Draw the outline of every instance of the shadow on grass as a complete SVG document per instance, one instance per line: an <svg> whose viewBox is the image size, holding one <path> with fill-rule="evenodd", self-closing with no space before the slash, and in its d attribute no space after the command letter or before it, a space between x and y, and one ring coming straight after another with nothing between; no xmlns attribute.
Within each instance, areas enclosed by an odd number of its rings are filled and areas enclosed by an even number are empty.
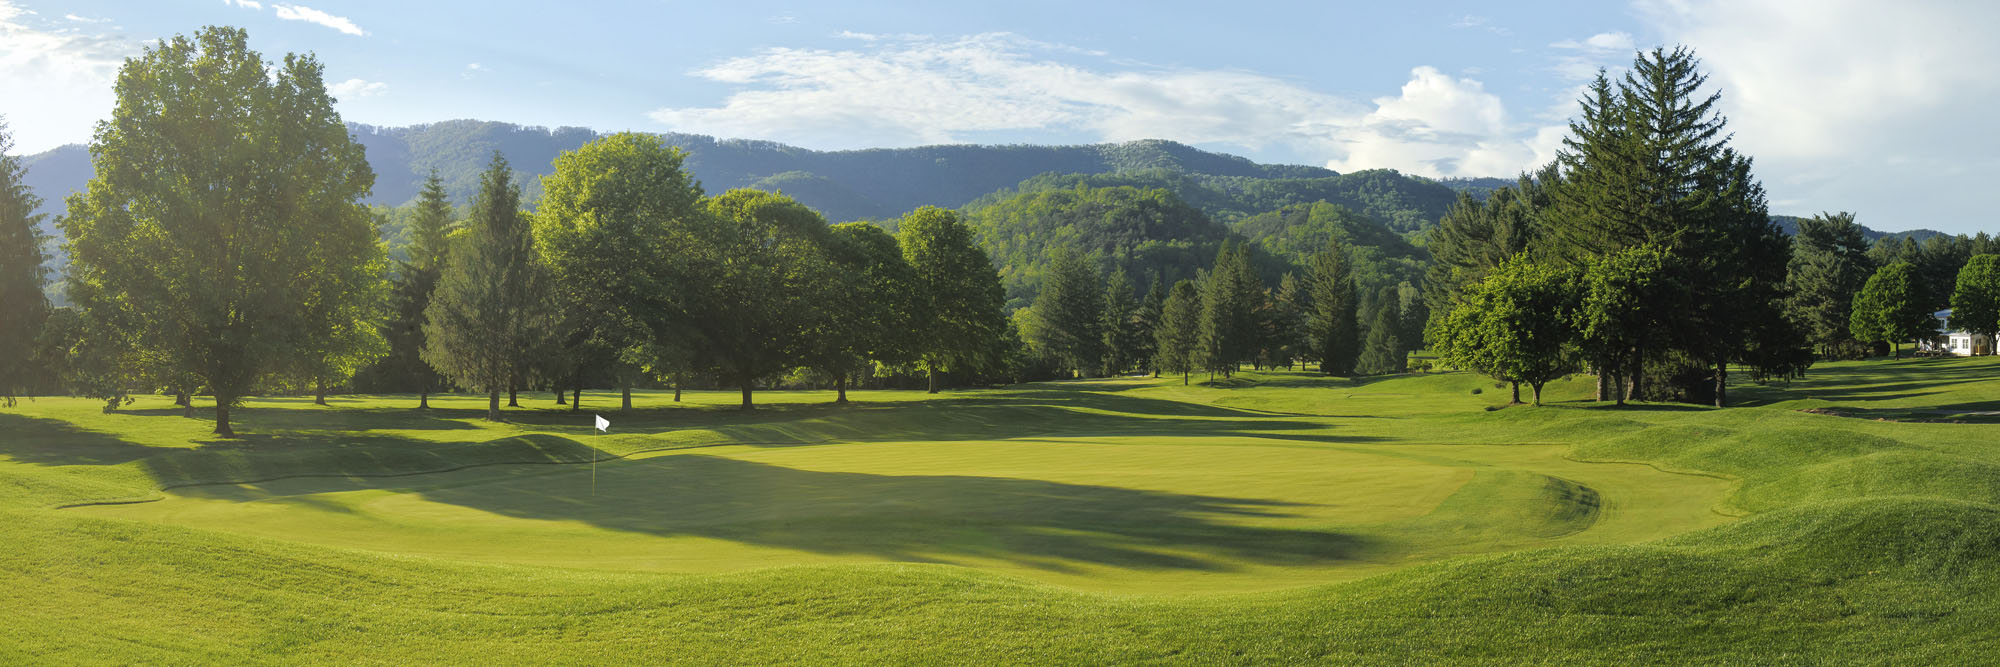
<svg viewBox="0 0 2000 667"><path fill-rule="evenodd" d="M1141 569L1227 571L1242 562L1297 565L1355 559L1367 545L1360 537L1335 532L1247 526L1240 521L1285 516L1299 504L1268 500L1195 495L1014 478L821 472L698 454L681 454L598 466L593 487L588 474L496 476L491 482L398 488L392 483L379 486L439 502L521 519L580 522L618 531L659 536L692 536L824 554L860 554L896 561L952 562L967 558L993 559L1051 571L1067 571L1084 564ZM263 488L237 486L183 488L180 494L241 501L272 499ZM332 482L312 486L312 492L377 487L374 484ZM310 502L311 496L286 496L278 502Z"/></svg>
<svg viewBox="0 0 2000 667"><path fill-rule="evenodd" d="M41 465L117 465L153 456L167 450L136 445L106 434L79 428L66 421L4 413L0 413L0 454L17 462Z"/></svg>

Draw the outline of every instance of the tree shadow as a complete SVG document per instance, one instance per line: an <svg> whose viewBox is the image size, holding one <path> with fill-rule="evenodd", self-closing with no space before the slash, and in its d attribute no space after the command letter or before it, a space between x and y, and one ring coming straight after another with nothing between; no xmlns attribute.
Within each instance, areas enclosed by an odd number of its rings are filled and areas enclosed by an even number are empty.
<svg viewBox="0 0 2000 667"><path fill-rule="evenodd" d="M0 413L0 454L16 462L50 466L69 465L117 465L157 455L167 450L137 445L106 434L81 428L66 421L13 414Z"/></svg>
<svg viewBox="0 0 2000 667"><path fill-rule="evenodd" d="M611 530L657 536L693 536L824 554L861 554L888 560L955 563L968 558L992 559L1045 570L1064 571L1085 564L1160 570L1231 571L1241 561L1292 566L1356 559L1370 545L1361 537L1338 532L1245 525L1245 521L1286 517L1303 504L1261 499L1193 495L1014 478L822 472L699 454L681 454L598 465L591 486L580 470L566 475L496 475L492 481L399 487L344 479L292 489L295 494L382 487L439 502L521 519L586 523ZM241 501L313 502L311 496L270 496L271 490L254 485L192 487L177 494Z"/></svg>
<svg viewBox="0 0 2000 667"><path fill-rule="evenodd" d="M243 431L269 430L302 431L337 429L351 431L386 430L473 430L479 428L468 422L486 417L483 409L409 408L315 406L310 399L274 402L297 404L278 407L267 405L275 399L259 398L255 407L238 407L232 410L232 425ZM122 415L185 418L188 412L182 407L123 409L116 412ZM215 413L212 405L198 406L193 411L194 419L214 422Z"/></svg>

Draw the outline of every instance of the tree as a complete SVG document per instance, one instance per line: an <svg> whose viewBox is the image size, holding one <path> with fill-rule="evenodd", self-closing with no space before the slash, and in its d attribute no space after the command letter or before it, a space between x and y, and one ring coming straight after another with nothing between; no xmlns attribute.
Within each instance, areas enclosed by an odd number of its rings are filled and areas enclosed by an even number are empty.
<svg viewBox="0 0 2000 667"><path fill-rule="evenodd" d="M1395 287L1384 288L1378 299L1377 314L1369 328L1365 344L1356 366L1356 372L1363 375L1376 375L1405 372L1407 365L1407 351L1400 340L1401 316L1400 295Z"/></svg>
<svg viewBox="0 0 2000 667"><path fill-rule="evenodd" d="M897 239L915 275L912 308L915 319L916 348L929 373L929 392L939 391L939 372L944 368L985 361L994 344L1006 331L1005 299L998 274L984 251L975 245L971 231L954 213L931 205L913 211L900 221Z"/></svg>
<svg viewBox="0 0 2000 667"><path fill-rule="evenodd" d="M1141 359L1141 315L1129 277L1122 267L1114 270L1105 285L1098 327L1101 333L1101 375L1116 376L1125 372Z"/></svg>
<svg viewBox="0 0 2000 667"><path fill-rule="evenodd" d="M1896 262L1878 269L1866 282L1854 301L1850 321L1850 332L1858 340L1887 343L1896 359L1900 357L1899 343L1933 330L1935 319L1932 311L1924 306L1914 266L1907 262Z"/></svg>
<svg viewBox="0 0 2000 667"><path fill-rule="evenodd" d="M1255 348L1256 320L1264 289L1249 265L1249 247L1230 241L1223 244L1205 280L1201 282L1203 305L1198 352L1199 362L1212 374L1219 373L1231 377L1239 363L1251 355Z"/></svg>
<svg viewBox="0 0 2000 667"><path fill-rule="evenodd" d="M1984 334L1989 342L1989 354L1993 353L1992 341L2000 341L2000 314L2000 254L1982 254L1971 257L1963 269L1957 275L1956 286L1951 299L1952 313L1950 317L1950 325L1972 333Z"/></svg>
<svg viewBox="0 0 2000 667"><path fill-rule="evenodd" d="M1183 280L1176 283L1163 303L1160 324L1155 333L1156 367L1164 372L1182 374L1184 385L1189 384L1188 376L1197 365L1196 352L1201 324L1202 302L1200 292L1192 280Z"/></svg>
<svg viewBox="0 0 2000 667"><path fill-rule="evenodd" d="M838 402L845 403L849 376L869 360L891 363L905 362L911 355L911 316L909 303L914 275L894 237L873 224L856 222L829 227L826 252L835 265L838 279L834 290L822 292L831 311L813 334L811 361L815 367L835 377Z"/></svg>
<svg viewBox="0 0 2000 667"><path fill-rule="evenodd" d="M1690 310L1680 265L1675 257L1657 245L1642 244L1604 256L1591 263L1581 277L1581 301L1574 324L1578 332L1581 350L1600 376L1600 391L1608 388L1608 398L1622 406L1642 384L1643 356L1653 342L1652 335L1663 327L1656 318ZM1600 393L1598 400L1606 400L1607 394Z"/></svg>
<svg viewBox="0 0 2000 667"><path fill-rule="evenodd" d="M1358 350L1357 313L1358 306L1353 278L1343 249L1337 243L1312 256L1308 289L1310 307L1307 312L1306 325L1311 353L1320 360L1322 371L1328 375L1352 375Z"/></svg>
<svg viewBox="0 0 2000 667"><path fill-rule="evenodd" d="M696 295L688 325L700 332L704 350L725 376L740 386L742 409L753 409L753 385L759 379L796 366L810 354L813 336L823 321L838 312L825 292L838 286L835 268L822 249L826 246L827 222L815 211L780 194L738 188L706 201L707 214L720 225L707 242L712 249L703 259L706 281L683 283L682 288Z"/></svg>
<svg viewBox="0 0 2000 667"><path fill-rule="evenodd" d="M449 241L454 224L455 212L447 197L437 173L433 170L421 191L409 224L410 242L406 260L399 261L390 290L390 317L381 330L390 352L381 367L391 377L391 386L419 392L419 409L428 409L428 394L436 390L440 376L423 358L425 314L437 287L450 250Z"/></svg>
<svg viewBox="0 0 2000 667"><path fill-rule="evenodd" d="M1132 361L1143 366L1154 377L1158 377L1159 369L1156 360L1158 350L1156 344L1158 331L1161 322L1167 294L1160 279L1155 276L1150 288L1134 314L1134 328L1131 333L1133 342Z"/></svg>
<svg viewBox="0 0 2000 667"><path fill-rule="evenodd" d="M430 305L425 312L423 360L459 385L487 392L489 399L487 420L500 421L499 393L517 388L547 337L554 313L547 271L536 250L528 218L520 209L520 189L504 156L495 151L473 202L462 240L454 245Z"/></svg>
<svg viewBox="0 0 2000 667"><path fill-rule="evenodd" d="M1441 361L1454 366L1487 374L1499 380L1525 383L1532 389L1534 405L1541 406L1543 385L1575 372L1575 331L1572 327L1578 305L1577 284L1580 278L1576 270L1562 266L1538 264L1517 257L1462 293L1445 317L1435 321L1430 336Z"/></svg>
<svg viewBox="0 0 2000 667"><path fill-rule="evenodd" d="M42 235L37 227L43 215L35 213L41 202L23 182L25 170L17 156L11 155L12 141L4 122L0 122L0 315L0 368L0 400L7 407L15 406L17 394L30 391L37 371L36 344L49 313L49 305L43 289L46 274Z"/></svg>
<svg viewBox="0 0 2000 667"><path fill-rule="evenodd" d="M268 63L247 47L247 33L234 28L205 28L193 36L161 41L121 67L112 119L99 125L91 146L96 172L85 191L71 196L62 225L70 255L68 295L111 335L140 346L155 376L197 377L215 395L217 435L233 435L228 411L258 378L312 354L327 331L313 328L313 313L343 285L364 283L378 253L372 219L357 202L372 186L373 174L326 93L321 66L312 56L287 55L281 63Z"/></svg>
<svg viewBox="0 0 2000 667"><path fill-rule="evenodd" d="M572 385L580 384L586 368L610 367L622 391L622 409L631 409L631 387L640 372L637 350L657 338L678 289L672 269L685 256L673 250L676 231L698 216L702 190L683 166L687 155L655 135L626 132L602 137L556 157L553 173L542 178L543 195L533 222L536 245L549 267L552 288L561 307L563 327L556 346L557 376Z"/></svg>
<svg viewBox="0 0 2000 667"><path fill-rule="evenodd" d="M1788 268L1787 287L1790 294L1786 307L1787 315L1803 329L1809 343L1816 347L1822 356L1832 357L1853 340L1848 328L1853 300L1874 270L1867 254L1868 244L1852 213L1821 213L1813 218L1800 220Z"/></svg>
<svg viewBox="0 0 2000 667"><path fill-rule="evenodd" d="M1095 372L1101 366L1104 348L1102 320L1104 310L1101 278L1086 260L1067 248L1057 248L1045 274L1042 286L1031 309L1031 327L1027 329L1029 343L1046 354L1060 361L1064 370L1082 374Z"/></svg>

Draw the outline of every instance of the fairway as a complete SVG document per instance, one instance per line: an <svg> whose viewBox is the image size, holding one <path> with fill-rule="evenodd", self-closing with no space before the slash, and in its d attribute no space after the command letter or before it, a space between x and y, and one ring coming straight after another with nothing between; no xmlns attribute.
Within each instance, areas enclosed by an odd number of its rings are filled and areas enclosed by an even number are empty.
<svg viewBox="0 0 2000 667"><path fill-rule="evenodd" d="M1573 463L1556 446L1328 447L1287 441L1173 438L1108 438L970 442L904 442L755 448L721 447L648 453L600 464L510 465L378 480L302 478L256 484L185 486L157 502L86 507L72 510L337 546L470 560L688 573L729 571L796 564L920 562L972 566L1091 591L1249 591L1341 580L1445 556L1563 541L1606 542L1663 536L1721 520L1709 510L1728 486L1715 478L1662 473L1644 466Z"/></svg>
<svg viewBox="0 0 2000 667"><path fill-rule="evenodd" d="M1419 374L1355 381L1297 373L1247 373L1209 387L1142 378L1048 383L952 392L855 391L855 405L833 406L829 392L765 392L760 410L735 411L733 392L638 393L633 411L614 410L616 396L587 393L581 412L535 400L504 423L483 422L480 397L443 396L421 413L404 396L251 399L239 414L246 436L219 440L160 396L108 415L86 399L39 399L0 417L0 512L11 538L0 552L0 604L21 619L0 630L0 659L14 660L375 662L421 654L440 662L687 660L701 662L1041 662L1542 661L1682 662L1890 652L1919 662L1958 662L1998 645L1993 574L2000 565L2000 456L1990 424L1875 421L1990 410L1997 369L1990 358L1832 364L1789 386L1742 384L1737 409L1589 403L1584 379L1549 386L1550 407L1505 407L1505 390L1471 374ZM612 420L610 433L594 432L592 414Z"/></svg>

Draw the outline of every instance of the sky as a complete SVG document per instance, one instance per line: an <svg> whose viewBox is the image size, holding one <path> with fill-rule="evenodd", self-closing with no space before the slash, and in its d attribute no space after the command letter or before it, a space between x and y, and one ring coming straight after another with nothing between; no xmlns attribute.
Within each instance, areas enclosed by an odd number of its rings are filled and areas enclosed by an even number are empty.
<svg viewBox="0 0 2000 667"><path fill-rule="evenodd" d="M1882 230L2000 231L1984 202L2000 157L2000 139L1989 128L1999 106L2000 4L1988 1L1772 0L1634 0L1630 2L1015 2L1001 3L871 2L436 2L213 0L0 0L0 111L22 155L89 140L95 123L109 115L118 66L157 40L211 25L239 25L268 60L293 52L316 54L345 120L389 127L464 118L615 131L681 132L774 141L825 150L951 143L1064 144L1162 138L1267 162L1318 165L1344 172L1381 167L1429 177L1512 177L1554 158L1583 86L1602 68L1618 76L1637 50L1686 44L1701 58L1738 149L1753 157L1776 214L1854 211L1863 224Z"/></svg>

